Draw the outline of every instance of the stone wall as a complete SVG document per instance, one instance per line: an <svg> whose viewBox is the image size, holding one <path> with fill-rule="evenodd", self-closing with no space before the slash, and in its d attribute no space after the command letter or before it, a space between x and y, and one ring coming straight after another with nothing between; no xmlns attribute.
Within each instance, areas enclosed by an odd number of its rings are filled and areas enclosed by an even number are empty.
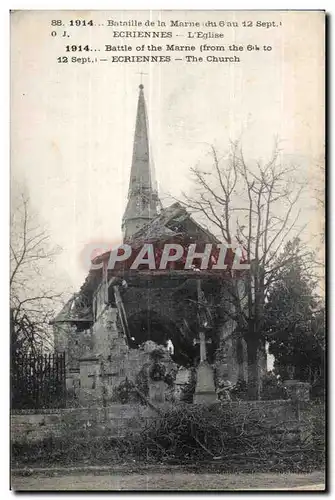
<svg viewBox="0 0 335 500"><path fill-rule="evenodd" d="M154 418L156 413L148 407L140 405L121 405L115 404L105 408L101 407L38 410L38 411L31 410L13 411L11 415L11 442L34 442L42 440L48 437L55 437L65 435L69 433L69 429L74 428L74 432L84 431L93 427L98 431L103 432L107 430L110 436L123 436L125 432L128 428L137 429L145 420Z"/></svg>
<svg viewBox="0 0 335 500"><path fill-rule="evenodd" d="M123 436L127 430L140 431L140 427L146 422L159 418L157 412L146 406L125 404L126 405L114 404L107 407L76 408L45 410L29 410L13 411L11 415L11 442L36 442L48 437L67 436L72 433L74 435L92 428L98 433L102 434L107 432L109 436ZM286 401L278 400L279 401L231 402L225 404L245 414L255 409L269 426L275 425L289 430L294 433L299 432L302 437L312 431L312 419L319 412L324 411L323 407L310 403ZM155 405L162 409L170 407L167 403L163 405Z"/></svg>

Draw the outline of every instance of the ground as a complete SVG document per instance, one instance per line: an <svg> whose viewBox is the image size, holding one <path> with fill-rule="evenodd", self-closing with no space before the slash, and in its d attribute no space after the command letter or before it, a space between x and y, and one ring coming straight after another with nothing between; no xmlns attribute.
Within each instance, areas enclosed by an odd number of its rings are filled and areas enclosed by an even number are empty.
<svg viewBox="0 0 335 500"><path fill-rule="evenodd" d="M321 491L325 489L325 474L321 470L306 474L286 473L288 474L262 473L245 474L247 473L234 474L175 472L152 472L127 474L123 473L115 473L101 469L87 473L73 471L69 474L60 471L51 475L46 471L38 474L34 473L28 476L12 475L12 489L17 491L40 490L58 491L63 490L132 490L200 490L204 491L213 490L306 490L317 490Z"/></svg>

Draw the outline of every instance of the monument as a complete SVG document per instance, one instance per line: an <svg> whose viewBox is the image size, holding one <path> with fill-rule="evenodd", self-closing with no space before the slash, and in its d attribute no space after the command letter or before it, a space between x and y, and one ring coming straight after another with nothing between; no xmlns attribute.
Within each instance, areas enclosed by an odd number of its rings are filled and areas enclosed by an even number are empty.
<svg viewBox="0 0 335 500"><path fill-rule="evenodd" d="M200 341L200 363L197 369L197 379L193 403L202 403L209 404L213 403L217 401L217 397L215 389L214 376L213 368L209 364L206 359L206 343L205 334L201 331L199 335Z"/></svg>
<svg viewBox="0 0 335 500"><path fill-rule="evenodd" d="M209 321L210 321L207 304L203 293L201 289L201 282L199 278L197 282L198 300L198 313L199 335L199 339L198 343L200 344L200 362L197 371L197 380L193 401L195 403L210 404L217 401L217 396L215 388L213 369L207 361L206 344L206 338L204 330L209 327ZM211 343L210 339L207 343Z"/></svg>

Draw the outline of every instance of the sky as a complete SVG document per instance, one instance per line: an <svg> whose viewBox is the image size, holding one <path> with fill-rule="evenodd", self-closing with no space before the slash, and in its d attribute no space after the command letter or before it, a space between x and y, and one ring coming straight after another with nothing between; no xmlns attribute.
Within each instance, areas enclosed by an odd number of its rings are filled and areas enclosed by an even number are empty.
<svg viewBox="0 0 335 500"><path fill-rule="evenodd" d="M309 182L310 194L302 200L303 217L309 222L308 230L312 237L320 223L320 217L311 208L312 193L320 177L317 166L323 163L324 149L324 63L323 14L319 12L203 12L199 11L73 12L18 11L11 16L11 173L13 198L24 188L42 224L48 228L53 244L63 248L51 271L66 289L77 291L87 275L87 262L82 258L85 247L107 242L111 244L121 240L121 220L126 204L139 84L142 79L148 112L150 144L159 193L164 202L191 189L189 168L208 162L209 144L214 144L222 152L226 151L231 140L239 139L248 158L265 160L271 153L275 136L279 137L283 156L294 163ZM231 44L271 45L272 51L243 51L240 63L189 63L181 61L170 63L122 63L60 64L56 58L64 55L65 44L89 44L102 50L106 44L138 46L144 39L114 39L110 33L116 28L69 29L70 41L65 43L59 30L56 37L51 36L51 20L91 19L104 25L107 19L151 21L177 19L184 21L241 22L247 20L267 22L274 20L278 28L205 28L224 34L224 42L207 40L208 45ZM169 44L196 44L198 56L201 40L187 40L188 28L175 30ZM160 39L158 43L165 47L166 41Z"/></svg>

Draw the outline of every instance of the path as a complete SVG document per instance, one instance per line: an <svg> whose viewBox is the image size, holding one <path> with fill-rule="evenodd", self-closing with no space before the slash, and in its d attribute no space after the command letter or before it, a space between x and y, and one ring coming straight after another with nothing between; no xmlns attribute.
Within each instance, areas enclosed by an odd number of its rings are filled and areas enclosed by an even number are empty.
<svg viewBox="0 0 335 500"><path fill-rule="evenodd" d="M192 473L182 472L130 474L88 474L47 476L43 475L32 475L27 477L17 476L12 476L12 490L47 490L51 491L60 490L149 490L245 490L283 489L288 490L294 489L305 490L324 490L324 472L317 471L309 474L280 474L266 473L244 474Z"/></svg>

